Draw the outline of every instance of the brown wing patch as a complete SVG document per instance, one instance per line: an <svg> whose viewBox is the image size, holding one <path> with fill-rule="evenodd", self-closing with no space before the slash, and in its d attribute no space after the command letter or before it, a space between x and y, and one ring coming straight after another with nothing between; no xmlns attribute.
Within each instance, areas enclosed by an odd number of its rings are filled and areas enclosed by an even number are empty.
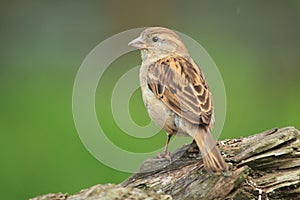
<svg viewBox="0 0 300 200"><path fill-rule="evenodd" d="M148 88L162 101L172 110L178 115L195 124L203 124L208 125L210 122L213 108L212 103L211 95L208 89L208 87L203 75L197 65L192 60L188 60L179 56L175 57L170 56L160 60L150 66L147 77Z"/></svg>

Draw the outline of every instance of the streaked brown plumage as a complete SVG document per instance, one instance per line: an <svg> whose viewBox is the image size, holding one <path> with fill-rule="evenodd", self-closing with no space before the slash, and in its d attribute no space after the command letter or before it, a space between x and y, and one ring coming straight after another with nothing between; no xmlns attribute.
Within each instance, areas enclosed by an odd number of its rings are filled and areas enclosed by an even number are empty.
<svg viewBox="0 0 300 200"><path fill-rule="evenodd" d="M210 172L216 172L227 171L227 166L217 147L215 142L211 134L211 131L214 125L214 111L211 94L204 76L200 69L190 56L182 41L176 33L168 29L160 27L152 27L144 30L139 37L128 44L141 50L142 54L142 65L140 71L140 81L144 102L151 118L155 123L163 128L167 132L168 138L166 144L165 152L166 154L170 138L173 134L188 135L194 138L201 152L206 170Z"/></svg>

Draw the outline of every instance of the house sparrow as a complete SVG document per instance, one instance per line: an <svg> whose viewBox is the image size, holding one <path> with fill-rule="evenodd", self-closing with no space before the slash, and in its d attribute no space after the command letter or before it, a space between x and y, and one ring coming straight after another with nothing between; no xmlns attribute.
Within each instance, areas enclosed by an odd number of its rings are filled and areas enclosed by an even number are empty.
<svg viewBox="0 0 300 200"><path fill-rule="evenodd" d="M143 100L150 117L154 122L165 130L167 134L167 138L164 155L168 155L168 144L172 135L184 135L193 137L198 146L202 156L205 169L209 172L224 172L228 170L227 166L216 145L216 143L212 136L211 131L214 125L214 109L212 101L212 97L206 80L200 69L190 56L185 46L179 36L174 32L166 28L158 27L151 27L144 30L139 37L131 41L129 45L141 50L142 64L140 71L140 82Z"/></svg>

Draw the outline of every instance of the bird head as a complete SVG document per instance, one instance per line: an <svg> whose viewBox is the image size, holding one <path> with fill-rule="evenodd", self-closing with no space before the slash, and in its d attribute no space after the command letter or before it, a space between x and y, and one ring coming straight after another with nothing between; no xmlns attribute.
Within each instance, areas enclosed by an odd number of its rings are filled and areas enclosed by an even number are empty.
<svg viewBox="0 0 300 200"><path fill-rule="evenodd" d="M167 55L178 54L182 56L188 56L188 52L182 41L178 35L173 31L169 29L160 27L152 27L145 29L140 35L140 36L130 42L129 43L128 45L136 48L139 49L145 54L149 57L149 56L158 57L166 56Z"/></svg>

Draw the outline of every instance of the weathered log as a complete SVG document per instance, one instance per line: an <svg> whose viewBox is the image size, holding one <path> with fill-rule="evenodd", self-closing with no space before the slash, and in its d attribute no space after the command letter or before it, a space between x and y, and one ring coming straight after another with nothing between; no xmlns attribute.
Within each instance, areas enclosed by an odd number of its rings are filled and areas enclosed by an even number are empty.
<svg viewBox="0 0 300 200"><path fill-rule="evenodd" d="M179 199L268 199L300 199L300 135L299 131L292 127L288 127L280 129L274 129L248 137L221 141L218 144L226 161L230 166L230 173L210 174L205 171L199 151L195 143L184 146L171 154L171 161L158 157L146 160L142 165L138 172L134 174L119 185L98 185L80 192L74 195L70 196L59 194L57 199L53 193L51 198L37 197L33 200L58 199L78 200L85 199Z"/></svg>

